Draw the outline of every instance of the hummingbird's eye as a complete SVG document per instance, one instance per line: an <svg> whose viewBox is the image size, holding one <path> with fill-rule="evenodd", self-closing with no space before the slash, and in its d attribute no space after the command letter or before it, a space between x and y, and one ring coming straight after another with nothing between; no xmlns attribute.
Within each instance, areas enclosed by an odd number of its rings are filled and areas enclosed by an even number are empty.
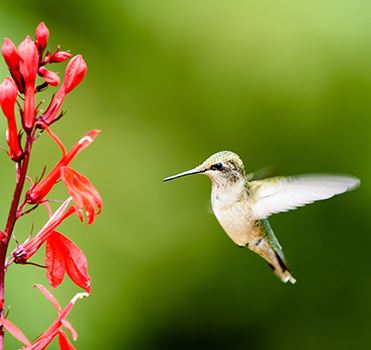
<svg viewBox="0 0 371 350"><path fill-rule="evenodd" d="M210 168L212 170L221 170L223 168L223 164L221 163L215 163L217 164L213 164Z"/></svg>

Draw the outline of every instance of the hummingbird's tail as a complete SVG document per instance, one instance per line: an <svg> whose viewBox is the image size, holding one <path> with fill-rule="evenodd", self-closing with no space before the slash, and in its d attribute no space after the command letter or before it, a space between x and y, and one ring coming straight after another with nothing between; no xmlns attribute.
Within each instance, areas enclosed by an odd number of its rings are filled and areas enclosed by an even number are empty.
<svg viewBox="0 0 371 350"><path fill-rule="evenodd" d="M260 220L261 232L262 236L256 240L250 243L248 247L257 253L264 258L277 276L285 283L289 282L294 284L296 281L287 265L286 261L284 257L282 249L280 245L271 228L267 219Z"/></svg>

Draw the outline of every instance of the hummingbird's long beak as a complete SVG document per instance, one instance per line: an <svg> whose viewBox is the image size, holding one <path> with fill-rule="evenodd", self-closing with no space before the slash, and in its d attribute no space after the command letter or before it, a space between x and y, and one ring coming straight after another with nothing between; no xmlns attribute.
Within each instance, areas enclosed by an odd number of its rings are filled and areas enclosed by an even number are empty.
<svg viewBox="0 0 371 350"><path fill-rule="evenodd" d="M205 170L198 167L193 169L192 169L178 174L173 176L168 177L162 180L165 182L168 181L181 177L190 175L197 174L205 172Z"/></svg>

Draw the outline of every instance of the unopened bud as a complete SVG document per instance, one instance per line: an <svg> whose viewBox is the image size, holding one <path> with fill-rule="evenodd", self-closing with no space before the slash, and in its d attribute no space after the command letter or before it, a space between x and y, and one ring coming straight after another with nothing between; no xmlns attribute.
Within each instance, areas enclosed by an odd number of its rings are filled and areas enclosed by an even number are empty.
<svg viewBox="0 0 371 350"><path fill-rule="evenodd" d="M14 70L19 68L19 57L17 51L17 50L14 44L10 39L6 38L4 41L2 48L2 54L10 70Z"/></svg>
<svg viewBox="0 0 371 350"><path fill-rule="evenodd" d="M21 73L27 86L28 83L34 84L38 70L39 62L39 57L37 49L35 44L28 35L25 40L20 44L18 50L18 54L20 58L20 62L19 64Z"/></svg>
<svg viewBox="0 0 371 350"><path fill-rule="evenodd" d="M66 51L58 51L50 55L47 55L44 60L45 63L56 63L63 62L70 58L72 55L72 54Z"/></svg>
<svg viewBox="0 0 371 350"><path fill-rule="evenodd" d="M40 53L42 53L46 47L49 36L49 31L47 27L44 22L42 22L36 27L35 34L36 40L36 44L38 48Z"/></svg>
<svg viewBox="0 0 371 350"><path fill-rule="evenodd" d="M66 93L68 93L74 89L84 78L86 74L87 70L87 66L82 56L81 55L77 55L71 59L66 68L65 73L63 86Z"/></svg>
<svg viewBox="0 0 371 350"><path fill-rule="evenodd" d="M52 86L56 86L59 84L60 80L59 76L54 72L46 69L47 68L41 67L39 69L39 75L44 79L46 83Z"/></svg>

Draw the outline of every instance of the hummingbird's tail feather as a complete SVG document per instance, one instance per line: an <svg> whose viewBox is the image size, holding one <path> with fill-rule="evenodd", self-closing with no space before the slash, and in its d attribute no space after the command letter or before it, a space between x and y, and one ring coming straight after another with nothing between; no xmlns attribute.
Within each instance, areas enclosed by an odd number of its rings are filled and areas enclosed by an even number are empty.
<svg viewBox="0 0 371 350"><path fill-rule="evenodd" d="M260 220L261 236L257 239L249 243L248 247L255 252L265 259L276 275L285 283L289 282L293 284L297 281L296 280L288 267L281 247L271 228L267 219Z"/></svg>

